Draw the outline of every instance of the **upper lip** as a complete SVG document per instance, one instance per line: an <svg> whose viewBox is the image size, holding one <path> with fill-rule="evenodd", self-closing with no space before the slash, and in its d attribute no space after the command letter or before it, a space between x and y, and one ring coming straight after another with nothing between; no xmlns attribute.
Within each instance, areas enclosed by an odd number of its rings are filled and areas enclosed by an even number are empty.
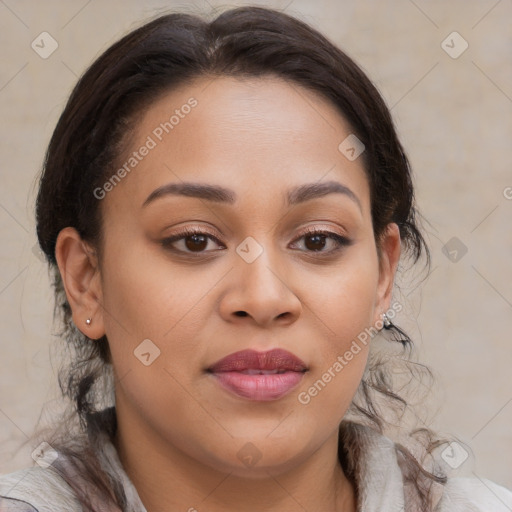
<svg viewBox="0 0 512 512"><path fill-rule="evenodd" d="M264 352L260 352L252 349L245 350L233 353L223 358L212 365L206 370L210 372L218 372L241 371L253 369L260 370L276 370L295 371L302 372L307 370L306 364L298 357L286 350L282 349L275 349Z"/></svg>

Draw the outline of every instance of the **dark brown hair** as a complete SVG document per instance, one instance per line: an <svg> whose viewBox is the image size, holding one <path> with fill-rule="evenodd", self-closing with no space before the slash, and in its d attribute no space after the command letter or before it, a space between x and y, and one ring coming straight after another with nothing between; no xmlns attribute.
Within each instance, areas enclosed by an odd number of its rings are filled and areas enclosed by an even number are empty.
<svg viewBox="0 0 512 512"><path fill-rule="evenodd" d="M38 240L52 271L56 296L56 312L61 315L62 328L60 335L67 340L72 362L61 370L59 382L63 395L70 399L72 407L61 421L61 432L67 431L73 418L80 420L78 431L88 433L90 441L96 432L106 427L94 423L100 402L108 392L104 383L112 373L107 338L91 341L74 326L56 263L55 248L58 232L71 225L101 253L102 239L101 203L92 192L108 180L130 142L139 114L161 95L201 77L231 76L248 77L274 76L305 88L328 100L350 125L352 132L366 145L362 157L370 189L371 215L377 247L387 225L393 222L399 226L404 256L417 263L423 255L430 266L429 250L418 226L410 165L397 136L389 111L375 86L353 60L312 27L296 18L273 9L260 7L241 7L225 11L212 20L186 13L174 13L160 16L126 35L97 58L77 83L57 124L47 150L36 206ZM368 371L351 406L351 412L382 433L389 422L379 412L376 398L385 400L389 407L403 413L408 404L393 387L390 358L372 357ZM124 509L125 499L118 485L103 478L91 452L76 441L76 447L63 435L52 442L85 472L107 502ZM414 482L425 510L430 510L428 480L444 483L447 477L426 470L407 448L397 443L408 470L404 478ZM403 351L411 350L412 342L405 332L394 324L387 333ZM423 437L424 456L441 444L429 429L421 428L410 433ZM410 362L409 371L415 375L432 375L428 369ZM397 358L406 365L407 359L401 355Z"/></svg>

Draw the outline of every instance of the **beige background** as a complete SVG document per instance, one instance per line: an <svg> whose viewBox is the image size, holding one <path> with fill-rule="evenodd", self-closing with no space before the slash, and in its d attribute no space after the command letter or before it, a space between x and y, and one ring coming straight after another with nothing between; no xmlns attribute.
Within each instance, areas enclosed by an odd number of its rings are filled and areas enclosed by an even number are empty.
<svg viewBox="0 0 512 512"><path fill-rule="evenodd" d="M398 323L408 329L417 346L417 359L431 367L437 379L426 423L444 433L454 434L470 446L474 454L456 470L457 474L488 478L512 489L512 391L510 367L512 363L512 229L512 149L512 30L512 4L511 0L467 1L369 1L287 0L255 3L285 9L321 30L359 63L381 91L393 115L414 170L419 208L430 224L425 224L433 255L432 273L425 282L412 275L403 278L402 291L395 296L407 306ZM57 383L49 351L56 338L50 334L53 303L46 269L34 248L35 239L33 208L35 177L43 159L45 147L73 84L93 59L143 18L173 7L209 12L210 6L244 5L248 3L145 1L58 1L0 0L0 103L1 107L0 272L1 371L0 376L0 473L32 464L29 447L18 449L39 419L42 406L57 397ZM46 60L31 49L31 42L45 30L58 42L58 49ZM456 59L448 55L440 44L456 30L470 46ZM454 237L467 247L467 253L454 262L442 253L442 246ZM462 42L447 39L456 52Z"/></svg>

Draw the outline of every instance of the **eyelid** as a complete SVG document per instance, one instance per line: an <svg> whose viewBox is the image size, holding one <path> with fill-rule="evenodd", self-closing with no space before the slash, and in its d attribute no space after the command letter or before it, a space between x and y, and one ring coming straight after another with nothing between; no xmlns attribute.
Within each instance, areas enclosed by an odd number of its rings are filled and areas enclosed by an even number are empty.
<svg viewBox="0 0 512 512"><path fill-rule="evenodd" d="M313 225L314 226L309 226L299 231L299 233L295 239L299 238L307 234L311 233L315 233L322 232L330 234L335 234L348 240L348 236L337 231L332 227Z"/></svg>
<svg viewBox="0 0 512 512"><path fill-rule="evenodd" d="M214 240L216 243L225 247L216 235L215 235L206 229L198 226L193 226L191 227L186 227L172 235L163 239L161 242L164 247L168 246L172 243L196 234L201 235L206 235L210 239ZM187 253L182 251L177 250L177 252L188 254L195 254L191 252ZM206 254L207 252L202 253Z"/></svg>

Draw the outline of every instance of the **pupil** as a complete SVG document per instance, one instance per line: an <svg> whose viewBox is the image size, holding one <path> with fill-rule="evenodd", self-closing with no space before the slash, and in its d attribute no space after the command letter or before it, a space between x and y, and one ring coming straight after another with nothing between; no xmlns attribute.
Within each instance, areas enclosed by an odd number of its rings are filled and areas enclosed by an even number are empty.
<svg viewBox="0 0 512 512"><path fill-rule="evenodd" d="M311 235L306 239L314 240L314 244L313 242L314 247L311 249L315 250L318 250L323 248L325 244L324 244L326 236L327 235L322 235L316 234L318 235ZM320 240L323 242L321 246L319 248L318 245L315 246L316 243L317 245L320 241ZM307 242L306 245L308 245Z"/></svg>
<svg viewBox="0 0 512 512"><path fill-rule="evenodd" d="M195 234L194 235L190 235L187 239L187 248L192 250L197 249L204 249L205 242L205 238L207 238L203 235ZM192 243L188 241L193 240Z"/></svg>

